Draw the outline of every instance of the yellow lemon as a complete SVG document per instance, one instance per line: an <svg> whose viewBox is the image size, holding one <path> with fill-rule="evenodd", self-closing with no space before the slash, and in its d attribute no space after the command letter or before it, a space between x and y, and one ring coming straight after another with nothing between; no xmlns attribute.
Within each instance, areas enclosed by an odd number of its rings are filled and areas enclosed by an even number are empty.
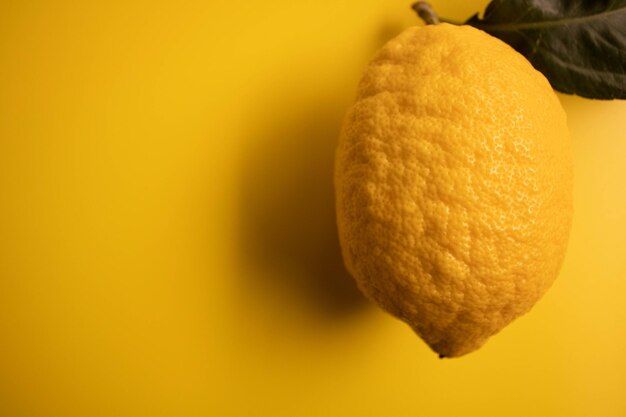
<svg viewBox="0 0 626 417"><path fill-rule="evenodd" d="M336 155L335 180L339 234L345 263L363 292L388 312L409 324L434 351L445 357L461 356L474 350L517 317L529 311L556 278L565 255L573 213L573 182L572 159L565 114L547 80L523 57L500 40L470 26L439 25L410 28L386 44L370 62L359 85L356 102L347 113Z"/></svg>

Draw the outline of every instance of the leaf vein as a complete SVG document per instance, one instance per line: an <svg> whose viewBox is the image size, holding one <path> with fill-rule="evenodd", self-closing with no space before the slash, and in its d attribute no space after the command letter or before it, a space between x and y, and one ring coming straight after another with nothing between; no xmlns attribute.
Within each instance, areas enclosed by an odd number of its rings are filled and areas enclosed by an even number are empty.
<svg viewBox="0 0 626 417"><path fill-rule="evenodd" d="M488 22L483 21L473 22L472 25L480 29L483 29L489 31L515 31L533 29L539 29L571 24L579 24L603 18L615 17L617 15L624 14L626 17L626 8L623 8L611 10L609 9L603 12L592 15L560 19L517 23L491 24Z"/></svg>

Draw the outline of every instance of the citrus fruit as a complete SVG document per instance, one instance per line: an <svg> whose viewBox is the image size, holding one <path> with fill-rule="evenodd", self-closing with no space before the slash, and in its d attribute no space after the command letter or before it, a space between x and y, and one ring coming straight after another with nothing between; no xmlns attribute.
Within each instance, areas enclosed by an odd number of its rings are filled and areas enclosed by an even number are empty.
<svg viewBox="0 0 626 417"><path fill-rule="evenodd" d="M346 115L336 155L335 182L338 226L344 262L365 295L393 315L408 323L434 351L445 357L457 357L475 350L510 322L530 310L556 278L565 255L573 211L573 184L572 157L565 114L548 81L522 56L501 41L476 28L444 24L410 28L386 44L371 60L359 84L356 101Z"/></svg>

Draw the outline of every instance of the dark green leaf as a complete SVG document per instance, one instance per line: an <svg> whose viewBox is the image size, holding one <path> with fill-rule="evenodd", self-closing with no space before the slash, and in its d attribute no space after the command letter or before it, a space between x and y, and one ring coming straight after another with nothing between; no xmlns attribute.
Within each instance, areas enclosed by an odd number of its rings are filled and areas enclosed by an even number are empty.
<svg viewBox="0 0 626 417"><path fill-rule="evenodd" d="M554 89L564 92L597 99L626 99L626 0L493 0L488 6L482 19L475 15L465 22L503 40L521 53L540 71L547 77Z"/></svg>

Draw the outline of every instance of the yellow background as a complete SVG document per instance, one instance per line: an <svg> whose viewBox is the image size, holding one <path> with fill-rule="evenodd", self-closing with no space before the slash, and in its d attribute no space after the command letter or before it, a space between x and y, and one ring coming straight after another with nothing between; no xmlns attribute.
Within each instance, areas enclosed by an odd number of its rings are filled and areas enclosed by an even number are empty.
<svg viewBox="0 0 626 417"><path fill-rule="evenodd" d="M418 21L405 1L366 0L301 2L272 0L264 2L200 1L3 1L0 7L0 417L29 416L626 416L626 171L625 102L598 102L560 95L569 119L575 151L576 175L575 219L569 251L561 276L544 299L533 310L466 358L441 361L404 325L363 301L343 269L336 237L332 195L332 157L339 124L366 61L383 42ZM461 20L484 8L486 1L435 1L439 14Z"/></svg>

